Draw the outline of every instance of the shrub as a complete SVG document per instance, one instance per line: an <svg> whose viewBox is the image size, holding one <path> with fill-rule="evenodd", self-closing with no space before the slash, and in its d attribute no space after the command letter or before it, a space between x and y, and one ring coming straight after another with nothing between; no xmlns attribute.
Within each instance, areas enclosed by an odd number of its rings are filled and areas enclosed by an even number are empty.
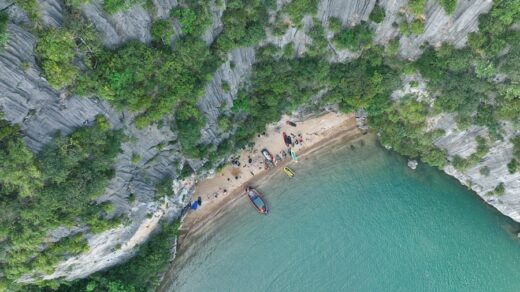
<svg viewBox="0 0 520 292"><path fill-rule="evenodd" d="M218 122L217 122L219 130L223 133L225 133L229 131L232 127L232 123L231 119L227 116L221 116L220 118L219 116Z"/></svg>
<svg viewBox="0 0 520 292"><path fill-rule="evenodd" d="M103 9L109 14L113 14L120 11L126 10L130 8L134 5L140 2L140 0L104 0L103 3Z"/></svg>
<svg viewBox="0 0 520 292"><path fill-rule="evenodd" d="M494 194L498 196L500 196L504 194L505 192L505 187L503 182L501 182L495 187L494 192Z"/></svg>
<svg viewBox="0 0 520 292"><path fill-rule="evenodd" d="M376 4L373 9L369 16L369 19L374 22L376 23L380 23L384 20L385 16L385 11L382 7L377 4Z"/></svg>
<svg viewBox="0 0 520 292"><path fill-rule="evenodd" d="M209 3L204 1L189 1L190 6L186 7L178 7L171 11L171 15L175 17L179 22L181 26L183 35L199 36L203 34L208 26L210 26L212 22L212 17L211 13L209 9Z"/></svg>
<svg viewBox="0 0 520 292"><path fill-rule="evenodd" d="M287 13L294 23L299 24L302 20L304 16L308 14L312 15L316 14L318 7L318 0L293 0L285 5L283 11Z"/></svg>
<svg viewBox="0 0 520 292"><path fill-rule="evenodd" d="M39 5L38 0L15 0L15 4L25 12L30 20L34 22L38 21L39 17Z"/></svg>
<svg viewBox="0 0 520 292"><path fill-rule="evenodd" d="M91 0L64 0L65 5L72 7L76 9L79 9L82 4L86 3L90 3Z"/></svg>
<svg viewBox="0 0 520 292"><path fill-rule="evenodd" d="M7 13L3 11L0 11L0 52L1 52L7 43L9 35L7 31L8 25L8 20L9 18Z"/></svg>
<svg viewBox="0 0 520 292"><path fill-rule="evenodd" d="M141 158L139 154L133 153L131 157L131 160L132 164L136 165L140 162Z"/></svg>
<svg viewBox="0 0 520 292"><path fill-rule="evenodd" d="M78 71L71 63L76 54L76 48L75 39L73 34L63 29L51 29L41 34L35 50L41 62L44 75L52 86L58 89L72 84L75 80L78 74Z"/></svg>
<svg viewBox="0 0 520 292"><path fill-rule="evenodd" d="M227 93L230 91L230 87L229 82L228 82L224 80L222 80L221 85L222 90Z"/></svg>
<svg viewBox="0 0 520 292"><path fill-rule="evenodd" d="M165 20L158 20L153 22L152 24L151 31L151 35L153 40L167 46L171 43L171 39L175 33L172 22L168 19L163 19Z"/></svg>
<svg viewBox="0 0 520 292"><path fill-rule="evenodd" d="M360 24L353 27L348 28L342 31L334 37L334 42L338 48L345 48L351 50L356 51L368 45L372 42L373 37L373 33L372 31L366 22L361 22Z"/></svg>
<svg viewBox="0 0 520 292"><path fill-rule="evenodd" d="M410 27L410 33L415 35L419 35L423 33L424 31L424 20L420 19L415 19L411 22Z"/></svg>
<svg viewBox="0 0 520 292"><path fill-rule="evenodd" d="M328 42L325 36L326 35L320 21L315 20L313 27L309 29L307 33L312 39L312 45L307 49L306 55L310 57L323 56L326 54L327 50Z"/></svg>
<svg viewBox="0 0 520 292"><path fill-rule="evenodd" d="M412 13L417 16L423 14L426 6L427 0L409 0L408 5Z"/></svg>
<svg viewBox="0 0 520 292"><path fill-rule="evenodd" d="M229 0L226 5L226 9L221 19L225 27L213 45L217 52L218 56L224 59L229 51L235 48L245 46L255 46L265 35L265 29L268 7L264 5L261 0L253 0L245 2L241 0Z"/></svg>
<svg viewBox="0 0 520 292"><path fill-rule="evenodd" d="M479 163L482 159L487 153L489 149L485 139L480 136L476 136L477 147L476 152L470 155L468 158L464 159L457 155L454 158L452 162L454 167L460 171L464 171L473 166Z"/></svg>
<svg viewBox="0 0 520 292"><path fill-rule="evenodd" d="M294 55L294 47L293 43L287 43L283 48L283 57L289 59L293 57Z"/></svg>
<svg viewBox="0 0 520 292"><path fill-rule="evenodd" d="M166 196L170 196L173 194L172 185L172 177L168 176L166 176L157 183L155 187L156 187L156 191L155 196L156 198L160 198Z"/></svg>
<svg viewBox="0 0 520 292"><path fill-rule="evenodd" d="M513 144L513 155L515 159L520 160L520 136L517 136L511 139L511 143Z"/></svg>
<svg viewBox="0 0 520 292"><path fill-rule="evenodd" d="M341 32L343 26L342 21L338 18L334 17L330 17L329 20L329 24L328 26L330 31L331 31L335 34Z"/></svg>
<svg viewBox="0 0 520 292"><path fill-rule="evenodd" d="M479 170L480 174L485 176L489 176L490 172L490 171L489 167L485 166L483 168L482 166Z"/></svg>
<svg viewBox="0 0 520 292"><path fill-rule="evenodd" d="M517 160L513 158L507 165L509 173L512 174L513 174L517 171L518 167L518 162Z"/></svg>
<svg viewBox="0 0 520 292"><path fill-rule="evenodd" d="M389 42L386 48L386 52L388 56L395 56L397 53L399 49L400 43L399 44L399 39L400 38L396 37Z"/></svg>
<svg viewBox="0 0 520 292"><path fill-rule="evenodd" d="M441 0L440 3L448 15L450 15L454 13L456 8L457 2L457 0Z"/></svg>

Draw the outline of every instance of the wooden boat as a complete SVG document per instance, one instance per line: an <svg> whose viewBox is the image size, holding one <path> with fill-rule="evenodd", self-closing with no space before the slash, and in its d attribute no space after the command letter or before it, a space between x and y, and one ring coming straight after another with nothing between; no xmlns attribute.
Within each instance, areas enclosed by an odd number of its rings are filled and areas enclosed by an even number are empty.
<svg viewBox="0 0 520 292"><path fill-rule="evenodd" d="M288 167L284 167L283 170L290 178L294 177L295 175L294 171Z"/></svg>
<svg viewBox="0 0 520 292"><path fill-rule="evenodd" d="M291 137L286 134L286 132L283 132L283 137L285 145L288 147L292 144L292 140Z"/></svg>
<svg viewBox="0 0 520 292"><path fill-rule="evenodd" d="M248 197L255 208L260 214L267 215L269 211L266 203L260 193L255 189L251 187L246 187L245 192Z"/></svg>

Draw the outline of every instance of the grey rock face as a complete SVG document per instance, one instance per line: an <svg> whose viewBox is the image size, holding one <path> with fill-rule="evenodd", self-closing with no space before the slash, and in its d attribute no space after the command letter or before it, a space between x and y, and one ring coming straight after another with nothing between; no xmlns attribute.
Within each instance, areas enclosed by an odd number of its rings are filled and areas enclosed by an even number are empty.
<svg viewBox="0 0 520 292"><path fill-rule="evenodd" d="M220 114L229 110L233 106L233 101L236 97L240 84L248 77L255 59L255 53L253 48L240 48L232 51L229 55L229 60L218 69L213 76L213 80L206 88L205 93L199 102L198 106L206 117L207 121L207 125L202 131L202 142L218 144L223 138L219 133L217 125L217 120ZM222 88L222 82L227 82L230 88L229 92L225 92Z"/></svg>
<svg viewBox="0 0 520 292"><path fill-rule="evenodd" d="M474 191L485 201L496 208L505 215L510 217L515 221L520 222L520 173L510 174L508 170L507 165L513 156L513 145L508 141L513 137L519 134L510 123L506 123L502 126L505 132L503 141L495 141L491 146L489 151L481 162L463 172L460 171L449 165L443 169L446 173L456 178L463 184L469 187ZM435 141L435 145L442 149L446 149L450 156L457 155L466 158L476 151L477 144L475 140L477 136L487 137L487 129L481 127L473 126L466 130L462 131L458 130L452 115L445 114L436 120L436 128L441 128L445 130L446 134ZM491 194L499 183L503 183L505 188L505 194L501 196L497 196ZM486 166L490 172L488 176L481 174L480 169Z"/></svg>
<svg viewBox="0 0 520 292"><path fill-rule="evenodd" d="M479 15L486 13L490 10L492 4L492 0L464 0L458 1L458 5L456 10L452 16L448 16L436 0L430 0L427 4L425 14L426 19L424 33L419 36L402 37L400 42L401 46L400 55L406 58L415 58L421 54L421 45L426 42L432 45L438 46L445 42L452 43L457 47L461 47L465 45L467 40L467 34L478 29L478 19ZM391 24L388 26L390 19L385 19L382 31L390 31ZM392 16L397 16L394 10ZM394 1L387 1L388 4Z"/></svg>
<svg viewBox="0 0 520 292"><path fill-rule="evenodd" d="M400 56L412 59L419 56L422 51L421 44L428 43L434 45L439 45L444 42L452 43L457 47L465 46L467 39L467 34L478 29L478 17L489 11L492 5L492 0L459 0L456 10L452 16L447 15L437 0L428 0L424 15L426 19L424 33L418 36L402 36L400 40ZM362 21L367 21L372 10L376 4L376 0L322 0L319 5L317 16L324 26L328 28L328 18L333 17L339 18L345 26L353 26ZM399 27L394 27L394 23L400 23L399 13L406 10L408 0L380 0L378 5L384 8L386 16L383 22L379 24L374 24L376 34L375 41L383 45L387 43L399 34ZM357 54L345 50L337 51L335 61L342 61L357 57ZM283 44L293 41L296 43L301 42L302 35L294 31L285 34ZM329 31L328 39L333 35Z"/></svg>
<svg viewBox="0 0 520 292"><path fill-rule="evenodd" d="M61 25L63 21L63 6L61 1L57 0L39 0L38 2L39 4L40 18L42 22L45 26L57 27Z"/></svg>
<svg viewBox="0 0 520 292"><path fill-rule="evenodd" d="M148 12L142 7L138 5L133 6L129 10L118 12L112 15L108 15L101 7L101 0L93 0L92 2L82 5L81 9L86 18L95 25L96 29L102 37L104 45L108 47L115 47L122 43L135 39L145 43L149 42L151 38L150 31L151 23L152 19ZM166 13L166 12L161 9L161 13Z"/></svg>

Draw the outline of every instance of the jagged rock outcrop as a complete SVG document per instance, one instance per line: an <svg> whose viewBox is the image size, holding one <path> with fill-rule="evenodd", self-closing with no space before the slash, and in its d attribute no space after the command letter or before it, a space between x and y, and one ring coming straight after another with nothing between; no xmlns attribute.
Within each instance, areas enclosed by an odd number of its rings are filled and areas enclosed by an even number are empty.
<svg viewBox="0 0 520 292"><path fill-rule="evenodd" d="M438 0L428 0L424 14L425 22L424 33L418 36L401 36L400 41L400 47L399 54L404 58L414 59L422 52L422 45L426 43L434 45L439 45L444 42L452 43L457 47L465 46L467 39L467 34L478 29L478 16L489 11L492 5L492 0L460 0L453 15L448 15L440 5ZM378 43L384 45L394 38L399 35L399 27L395 25L402 21L411 20L414 16L408 15L409 20L399 15L401 11L406 15L407 0L326 0L319 2L317 17L327 29L330 16L340 19L344 26L353 26L362 21L367 21L371 12L376 4L384 8L386 17L381 24L372 24L375 29L376 35L374 40ZM305 36L306 26L302 28L291 27L279 41L271 40L272 43L282 46L290 42L294 42L296 48L300 44L306 42ZM332 61L342 61L357 57L358 53L345 50L335 50L336 55ZM332 39L332 33L327 30L327 39Z"/></svg>
<svg viewBox="0 0 520 292"><path fill-rule="evenodd" d="M504 131L503 140L494 141L485 157L477 164L462 172L449 165L443 169L446 173L457 178L460 182L473 190L485 201L516 221L520 223L520 173L510 174L508 170L507 165L513 157L513 146L509 139L519 134L520 131L514 129L510 123L505 123L501 126ZM439 138L435 141L435 145L442 149L446 149L449 156L459 155L464 158L466 158L476 151L477 144L475 140L477 136L487 137L487 129L476 126L472 126L468 129L462 131L457 129L457 125L452 115L445 114L435 119L432 129L438 128L445 130L445 135ZM505 192L502 196L492 195L495 188L499 183L503 183L505 187ZM489 170L489 175L481 174L480 169L486 166Z"/></svg>
<svg viewBox="0 0 520 292"><path fill-rule="evenodd" d="M205 93L198 105L201 110L207 118L207 125L202 131L202 139L203 143L218 143L222 139L217 126L217 120L220 114L229 110L233 104L233 100L236 96L239 86L248 76L251 71L255 58L255 53L253 48L240 48L232 51L229 55L229 60L218 69L213 76L212 82L206 88ZM222 87L222 82L228 82L230 90L226 92Z"/></svg>

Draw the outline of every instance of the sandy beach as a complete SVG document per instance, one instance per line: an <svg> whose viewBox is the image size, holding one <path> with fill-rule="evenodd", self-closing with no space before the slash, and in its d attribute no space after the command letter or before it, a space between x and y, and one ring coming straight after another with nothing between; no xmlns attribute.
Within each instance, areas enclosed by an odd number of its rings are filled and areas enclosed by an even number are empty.
<svg viewBox="0 0 520 292"><path fill-rule="evenodd" d="M327 140L356 136L360 133L356 126L355 116L333 113L328 113L318 117L305 120L300 122L285 116L277 123L268 125L265 132L257 136L254 141L254 147L242 151L234 160L239 162L234 165L227 165L212 177L202 181L196 187L194 199L200 196L203 202L202 206L187 216L183 223L183 231L180 241L187 235L189 230L205 222L213 215L217 214L220 207L238 196L246 198L245 196L240 196L247 185L258 185L272 174L293 163L304 163L305 158L324 144ZM281 158L274 168L267 169L264 157L260 151L267 148L272 155ZM288 147L285 143L283 137L284 132L291 137L294 143L290 147L298 154L298 161L293 161L289 154L284 158L282 151L287 152ZM296 122L296 127L287 124L287 120Z"/></svg>
<svg viewBox="0 0 520 292"><path fill-rule="evenodd" d="M195 200L200 196L203 204L195 211L191 211L185 218L181 227L178 240L177 253L174 267L186 260L185 256L189 257L191 244L201 240L209 240L206 235L215 221L223 215L233 211L234 206L241 200L247 200L247 197L243 195L245 186L260 186L276 173L282 171L283 167L296 163L304 163L314 153L334 144L351 140L360 136L362 132L357 128L355 116L335 113L328 113L323 115L301 121L285 116L277 123L268 125L265 132L257 136L254 140L254 146L240 152L235 158L235 165L228 164L212 177L205 179L197 184L193 198ZM290 147L297 153L298 161L293 161L289 155L277 163L274 168L267 169L261 152L264 148L268 149L273 156L277 155L283 158L281 151L287 151L282 132L292 136L292 141L299 140L298 144ZM163 279L159 291L166 291L173 280L175 268L170 268ZM292 121L296 123L296 127L288 125L286 121ZM251 207L251 213L256 211Z"/></svg>

